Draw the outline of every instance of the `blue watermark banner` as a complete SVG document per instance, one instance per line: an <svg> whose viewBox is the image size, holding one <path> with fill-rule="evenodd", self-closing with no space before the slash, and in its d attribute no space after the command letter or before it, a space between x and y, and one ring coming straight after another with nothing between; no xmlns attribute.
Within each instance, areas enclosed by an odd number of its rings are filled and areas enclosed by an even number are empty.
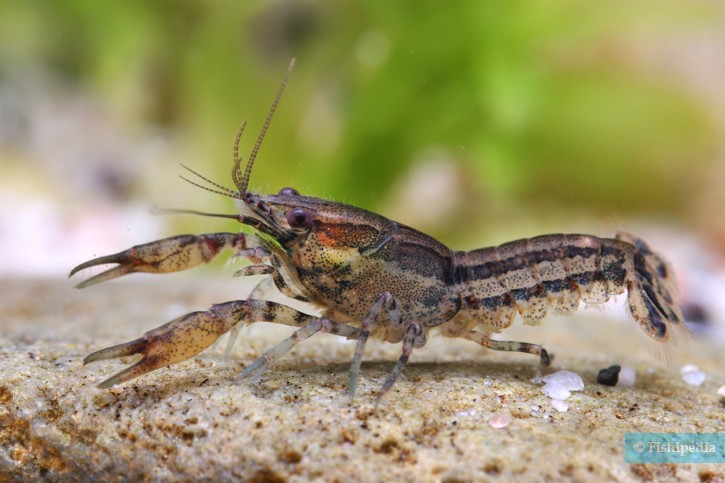
<svg viewBox="0 0 725 483"><path fill-rule="evenodd" d="M725 433L626 433L624 441L625 445L625 463L725 463Z"/></svg>

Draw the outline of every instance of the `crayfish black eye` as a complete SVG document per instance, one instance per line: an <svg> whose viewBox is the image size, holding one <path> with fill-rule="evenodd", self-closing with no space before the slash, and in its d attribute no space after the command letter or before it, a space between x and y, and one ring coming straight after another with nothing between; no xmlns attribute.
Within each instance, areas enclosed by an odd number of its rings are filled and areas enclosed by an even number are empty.
<svg viewBox="0 0 725 483"><path fill-rule="evenodd" d="M294 229L306 229L312 226L312 218L311 214L307 211L301 208L296 208L287 213L287 221L290 227Z"/></svg>
<svg viewBox="0 0 725 483"><path fill-rule="evenodd" d="M299 196L299 192L295 189L290 187L286 187L286 188L281 189L278 194L279 195L286 195Z"/></svg>

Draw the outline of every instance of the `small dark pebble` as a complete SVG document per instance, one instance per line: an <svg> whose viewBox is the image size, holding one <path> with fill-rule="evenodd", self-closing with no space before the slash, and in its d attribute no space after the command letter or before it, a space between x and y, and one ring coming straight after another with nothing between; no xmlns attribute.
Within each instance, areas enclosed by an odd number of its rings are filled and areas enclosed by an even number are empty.
<svg viewBox="0 0 725 483"><path fill-rule="evenodd" d="M610 386L614 386L617 384L621 366L617 365L613 365L609 367L601 370L600 370L597 376L597 383Z"/></svg>
<svg viewBox="0 0 725 483"><path fill-rule="evenodd" d="M700 304L692 302L682 305L683 316L687 322L699 324L706 324L710 323L711 319L706 308Z"/></svg>

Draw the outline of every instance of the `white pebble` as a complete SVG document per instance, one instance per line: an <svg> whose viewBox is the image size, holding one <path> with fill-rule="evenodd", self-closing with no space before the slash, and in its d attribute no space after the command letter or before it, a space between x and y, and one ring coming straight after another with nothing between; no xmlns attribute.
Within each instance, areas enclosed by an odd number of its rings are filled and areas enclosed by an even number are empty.
<svg viewBox="0 0 725 483"><path fill-rule="evenodd" d="M725 397L725 384L718 389L717 394L720 396Z"/></svg>
<svg viewBox="0 0 725 483"><path fill-rule="evenodd" d="M571 392L559 383L555 381L551 381L546 383L542 388L542 392L548 396L554 399L564 400L571 396Z"/></svg>
<svg viewBox="0 0 725 483"><path fill-rule="evenodd" d="M632 367L628 366L621 366L616 385L618 387L630 387L634 386L636 375L635 371Z"/></svg>
<svg viewBox="0 0 725 483"><path fill-rule="evenodd" d="M681 373L683 374L689 372L698 371L699 369L696 365L690 364L686 364L688 365L684 365L681 369Z"/></svg>
<svg viewBox="0 0 725 483"><path fill-rule="evenodd" d="M699 386L703 383L706 378L706 374L702 371L701 372L697 366L691 364L687 364L681 368L681 372L683 380L685 383L695 386Z"/></svg>
<svg viewBox="0 0 725 483"><path fill-rule="evenodd" d="M584 389L584 383L580 376L575 372L564 370L542 377L541 380L548 382L555 382L559 384L569 391L580 391Z"/></svg>
<svg viewBox="0 0 725 483"><path fill-rule="evenodd" d="M555 409L559 412L567 412L569 406L567 402L563 400L555 398L553 399L552 400L552 407Z"/></svg>
<svg viewBox="0 0 725 483"><path fill-rule="evenodd" d="M468 409L466 410L456 412L456 419L466 417L474 417L478 414L476 409Z"/></svg>
<svg viewBox="0 0 725 483"><path fill-rule="evenodd" d="M506 427L510 422L510 417L505 414L494 414L488 421L489 425L494 428L499 429Z"/></svg>
<svg viewBox="0 0 725 483"><path fill-rule="evenodd" d="M694 386L700 386L704 382L706 378L706 374L704 372L697 370L689 371L682 374L683 381L687 383Z"/></svg>

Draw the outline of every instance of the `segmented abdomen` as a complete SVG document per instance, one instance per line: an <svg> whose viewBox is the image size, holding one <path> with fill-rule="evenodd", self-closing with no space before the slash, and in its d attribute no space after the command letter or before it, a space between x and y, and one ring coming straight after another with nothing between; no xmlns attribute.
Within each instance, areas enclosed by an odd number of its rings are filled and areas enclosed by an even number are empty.
<svg viewBox="0 0 725 483"><path fill-rule="evenodd" d="M681 324L681 316L676 304L673 281L665 263L640 239L622 234L613 239L582 235L555 234L514 241L494 247L456 254L460 277L459 285L465 310L483 325L494 331L509 326L518 311L529 324L540 320L550 312L569 313L577 310L580 301L592 304L604 303L613 295L629 291L629 308L634 318L649 336L659 339L668 337L667 323Z"/></svg>

